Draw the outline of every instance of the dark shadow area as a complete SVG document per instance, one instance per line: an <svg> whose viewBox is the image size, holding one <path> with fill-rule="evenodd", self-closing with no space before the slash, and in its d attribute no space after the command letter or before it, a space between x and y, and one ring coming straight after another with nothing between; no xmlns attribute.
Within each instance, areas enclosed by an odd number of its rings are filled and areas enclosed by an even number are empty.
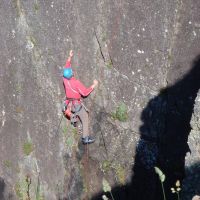
<svg viewBox="0 0 200 200"><path fill-rule="evenodd" d="M161 184L158 177L155 173L154 166L158 166L163 171L166 176L164 184L167 200L177 199L176 195L172 194L170 188L174 186L176 180L182 181L185 177L185 159L186 153L191 151L187 143L189 134L191 129L190 122L193 111L194 102L200 87L200 55L194 61L190 71L178 80L174 85L161 89L159 95L150 100L146 107L141 114L141 119L143 124L140 128L141 137L136 149L135 163L133 167L133 174L130 182L123 186L112 188L112 193L115 200L147 200L163 200ZM91 200L98 200L102 199L103 192L93 197ZM107 193L107 197L111 199L109 193Z"/></svg>
<svg viewBox="0 0 200 200"><path fill-rule="evenodd" d="M187 168L186 169L186 177L183 182L182 188L182 192L181 197L184 197L180 199L188 200L192 200L192 198L196 195L200 196L200 162L197 162Z"/></svg>
<svg viewBox="0 0 200 200"><path fill-rule="evenodd" d="M5 184L4 180L0 177L0 199L3 200L4 200L4 196Z"/></svg>

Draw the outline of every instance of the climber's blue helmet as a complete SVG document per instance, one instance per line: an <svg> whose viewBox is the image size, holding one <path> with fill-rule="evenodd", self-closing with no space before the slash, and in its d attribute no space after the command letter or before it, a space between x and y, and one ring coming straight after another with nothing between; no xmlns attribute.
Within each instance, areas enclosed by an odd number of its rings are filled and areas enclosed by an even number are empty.
<svg viewBox="0 0 200 200"><path fill-rule="evenodd" d="M71 68L64 68L63 73L63 77L69 79L73 76L73 72Z"/></svg>

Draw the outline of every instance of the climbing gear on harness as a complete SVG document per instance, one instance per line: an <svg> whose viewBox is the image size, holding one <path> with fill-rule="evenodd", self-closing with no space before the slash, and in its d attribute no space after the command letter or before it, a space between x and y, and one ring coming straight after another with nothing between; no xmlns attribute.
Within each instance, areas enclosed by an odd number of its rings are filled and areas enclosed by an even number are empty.
<svg viewBox="0 0 200 200"><path fill-rule="evenodd" d="M62 107L62 112L64 113L66 111L67 107L66 102L64 100Z"/></svg>
<svg viewBox="0 0 200 200"><path fill-rule="evenodd" d="M90 144L94 142L96 140L94 138L90 136L85 136L87 137L82 137L82 143L85 144Z"/></svg>
<svg viewBox="0 0 200 200"><path fill-rule="evenodd" d="M70 121L73 126L76 126L76 122L78 121L78 117L74 114L72 113L70 117Z"/></svg>
<svg viewBox="0 0 200 200"><path fill-rule="evenodd" d="M65 68L63 71L63 77L69 79L73 76L73 73L71 68Z"/></svg>
<svg viewBox="0 0 200 200"><path fill-rule="evenodd" d="M69 104L67 106L66 102L64 102L62 107L62 111L65 116L69 119L71 118L71 114L72 115L70 106L68 106Z"/></svg>
<svg viewBox="0 0 200 200"><path fill-rule="evenodd" d="M72 125L73 124L75 127L75 123L77 122L77 119L78 121L76 113L79 112L82 107L82 104L78 102L81 100L73 98L67 98L66 96L64 103L63 102L63 106L62 110L65 116L69 119L70 119ZM67 100L67 104L66 102Z"/></svg>
<svg viewBox="0 0 200 200"><path fill-rule="evenodd" d="M72 114L69 108L67 108L64 113L66 117L71 119L71 116Z"/></svg>
<svg viewBox="0 0 200 200"><path fill-rule="evenodd" d="M74 101L73 103L72 101L71 111L72 113L76 113L79 112L82 107L82 104L77 102L78 101Z"/></svg>

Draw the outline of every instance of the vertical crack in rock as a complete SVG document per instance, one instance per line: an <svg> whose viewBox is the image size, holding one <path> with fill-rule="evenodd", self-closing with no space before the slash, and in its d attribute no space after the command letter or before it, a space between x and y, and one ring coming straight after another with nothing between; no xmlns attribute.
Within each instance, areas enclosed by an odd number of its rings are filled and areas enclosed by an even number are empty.
<svg viewBox="0 0 200 200"><path fill-rule="evenodd" d="M166 85L165 86L169 85L168 84L168 71L170 68L173 60L172 56L173 58L173 52L175 45L178 33L179 33L181 24L180 22L181 18L181 12L183 8L183 4L182 0L176 0L176 6L174 10L174 18L173 23L172 27L173 26L170 36L170 43L169 45L166 65L166 73L165 71L166 76L165 81Z"/></svg>

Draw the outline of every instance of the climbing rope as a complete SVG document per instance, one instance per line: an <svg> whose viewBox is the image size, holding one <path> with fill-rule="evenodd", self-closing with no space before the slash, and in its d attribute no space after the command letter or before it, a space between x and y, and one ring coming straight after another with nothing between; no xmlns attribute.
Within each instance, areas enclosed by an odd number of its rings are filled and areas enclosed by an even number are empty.
<svg viewBox="0 0 200 200"><path fill-rule="evenodd" d="M87 197L89 200L90 188L90 178L89 174L88 174L90 170L89 165L89 146L87 143L85 146L86 157L85 160L85 168L84 166L85 171L84 169L86 181L87 193Z"/></svg>
<svg viewBox="0 0 200 200"><path fill-rule="evenodd" d="M55 136L57 136L59 132L61 123L63 119L63 115L64 117L63 113L60 119L59 123L57 127L57 129L55 133Z"/></svg>

